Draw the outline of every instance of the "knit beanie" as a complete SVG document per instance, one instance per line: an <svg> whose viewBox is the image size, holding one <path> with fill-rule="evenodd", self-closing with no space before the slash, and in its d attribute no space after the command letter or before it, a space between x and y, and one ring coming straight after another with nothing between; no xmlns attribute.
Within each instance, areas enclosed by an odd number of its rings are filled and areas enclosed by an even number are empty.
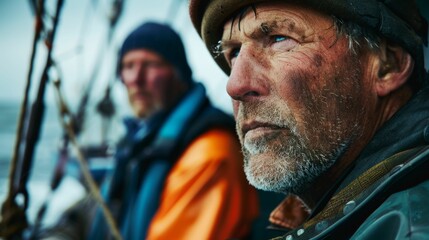
<svg viewBox="0 0 429 240"><path fill-rule="evenodd" d="M120 74L122 58L129 51L137 49L145 49L153 51L161 56L178 70L182 80L188 83L192 83L192 71L188 64L183 43L180 37L170 26L163 24L152 22L145 22L128 35L123 44L119 52L117 73Z"/></svg>

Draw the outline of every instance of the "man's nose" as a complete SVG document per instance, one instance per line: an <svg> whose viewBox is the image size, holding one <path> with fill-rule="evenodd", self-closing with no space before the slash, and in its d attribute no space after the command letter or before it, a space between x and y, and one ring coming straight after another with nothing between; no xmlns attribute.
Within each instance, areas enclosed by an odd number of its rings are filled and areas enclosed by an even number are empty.
<svg viewBox="0 0 429 240"><path fill-rule="evenodd" d="M128 72L128 76L125 77L128 79L124 79L125 83L128 85L141 85L145 82L146 76L146 72L144 67L140 66L136 66L132 71Z"/></svg>
<svg viewBox="0 0 429 240"><path fill-rule="evenodd" d="M259 98L268 94L269 90L267 79L264 78L264 68L261 64L255 51L249 50L249 48L242 48L234 63L232 67L230 76L227 85L227 92L234 100L243 101L249 101L256 98Z"/></svg>

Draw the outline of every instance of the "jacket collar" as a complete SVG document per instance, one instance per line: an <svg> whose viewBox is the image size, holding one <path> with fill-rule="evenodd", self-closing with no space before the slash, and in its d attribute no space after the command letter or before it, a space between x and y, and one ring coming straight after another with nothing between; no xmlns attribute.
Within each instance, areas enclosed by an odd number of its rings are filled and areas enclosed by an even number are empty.
<svg viewBox="0 0 429 240"><path fill-rule="evenodd" d="M429 85L421 90L403 107L379 130L371 141L365 148L355 162L355 166L337 189L338 192L363 173L373 166L396 153L422 145L429 144ZM299 198L289 195L277 208L272 211L269 218L270 222L282 228L293 229L303 224L306 219L310 216L310 211Z"/></svg>

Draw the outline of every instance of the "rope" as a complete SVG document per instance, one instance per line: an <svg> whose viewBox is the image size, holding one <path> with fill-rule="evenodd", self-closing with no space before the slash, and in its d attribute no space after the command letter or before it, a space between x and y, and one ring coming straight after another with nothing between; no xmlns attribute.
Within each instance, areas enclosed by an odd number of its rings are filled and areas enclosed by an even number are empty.
<svg viewBox="0 0 429 240"><path fill-rule="evenodd" d="M20 174L17 181L18 185L16 190L16 194L21 194L24 198L24 209L28 208L28 191L26 185L31 172L35 148L39 138L42 121L45 109L44 104L44 98L46 86L49 79L48 73L52 65L52 59L51 59L54 41L58 27L58 23L64 0L58 0L57 3L55 15L52 20L53 21L51 30L47 32L47 37L45 40L45 44L48 50L44 69L43 70L36 98L32 106L30 117L27 128L25 143L25 147L21 161L21 165L19 170Z"/></svg>
<svg viewBox="0 0 429 240"><path fill-rule="evenodd" d="M38 8L34 7L36 11L35 33L27 81L23 101L21 105L17 132L17 136L9 170L9 190L8 195L1 209L0 224L0 237L5 237L6 239L18 237L28 225L25 212L28 206L28 192L26 186L31 170L32 161L34 150L39 134L41 120L44 112L43 99L46 83L48 80L48 72L52 62L51 55L53 47L53 42L58 23L59 15L64 0L58 0L57 5L56 13L53 19L53 28L51 32L42 32L44 24L44 0L38 0ZM47 60L43 73L36 100L33 106L26 136L25 149L23 158L20 157L22 143L23 141L24 123L27 115L29 92L34 65L34 61L37 47L37 43L42 33L46 34L46 44L48 49ZM87 165L80 164L85 180L89 186L92 194L101 207L108 223L112 230L115 239L122 239L114 223L112 216L103 202L97 187L89 172ZM72 127L65 122L67 117L70 125L72 122L72 117L69 111L65 111L62 119L63 125L72 139L72 142L77 149L79 160L84 163L83 155L77 143ZM111 26L115 25L122 6L122 1L115 1L116 10L111 19ZM17 203L18 196L22 196L22 202ZM109 43L111 37L109 35ZM34 1L32 6L35 6Z"/></svg>
<svg viewBox="0 0 429 240"><path fill-rule="evenodd" d="M63 127L66 131L69 137L70 141L74 148L76 152L79 165L85 181L89 188L90 193L94 198L98 205L101 207L103 215L109 227L114 239L121 240L122 238L119 231L112 214L106 205L100 193L100 191L91 174L87 162L77 141L73 127L73 119L61 93L60 88L60 80L54 81L54 83L58 106L60 113L60 117L61 123Z"/></svg>
<svg viewBox="0 0 429 240"><path fill-rule="evenodd" d="M43 26L42 16L44 13L44 0L39 0L39 6L36 10L35 23L35 32L33 40L31 57L30 58L30 66L27 74L27 78L23 100L21 104L14 149L9 170L9 185L7 197L2 206L0 220L0 235L9 238L18 232L20 232L28 226L25 214L25 210L14 201L17 194L15 187L15 180L17 177L18 162L21 144L23 136L24 123L26 118L28 105L29 93L34 65L35 55L36 57L37 44L42 32Z"/></svg>
<svg viewBox="0 0 429 240"><path fill-rule="evenodd" d="M32 51L30 59L30 67L27 75L27 79L26 86L24 92L24 98L21 104L16 138L15 143L14 150L10 167L9 172L10 179L9 184L9 190L8 199L13 198L14 180L16 176L16 172L19 153L23 135L24 121L26 117L28 105L29 91L31 84L31 78L34 66L34 61L36 53L38 39L40 38L42 27L43 29L43 23L41 17L44 8L45 7L41 6L37 9L37 13L35 21L35 32L33 42ZM42 4L45 2L41 0Z"/></svg>
<svg viewBox="0 0 429 240"><path fill-rule="evenodd" d="M85 118L85 113L86 109L93 86L101 69L102 63L105 58L106 51L110 46L112 42L114 32L115 32L116 25L121 14L123 9L123 0L114 0L112 4L110 13L108 17L109 21L109 30L107 34L107 39L103 43L102 47L99 50L95 62L96 64L92 71L85 89L81 99L79 103L77 112L75 115L76 121L74 127L76 130L76 134L78 135L82 132L83 125Z"/></svg>

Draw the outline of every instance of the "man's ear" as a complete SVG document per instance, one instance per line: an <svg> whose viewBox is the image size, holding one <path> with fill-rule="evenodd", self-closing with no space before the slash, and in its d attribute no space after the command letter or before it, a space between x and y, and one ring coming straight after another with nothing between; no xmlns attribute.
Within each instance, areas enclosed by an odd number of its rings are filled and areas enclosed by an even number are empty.
<svg viewBox="0 0 429 240"><path fill-rule="evenodd" d="M378 78L375 86L377 94L381 97L387 95L403 86L411 75L413 71L414 65L414 61L409 53L404 49L398 45L386 42L382 42L380 46L379 61Z"/></svg>

